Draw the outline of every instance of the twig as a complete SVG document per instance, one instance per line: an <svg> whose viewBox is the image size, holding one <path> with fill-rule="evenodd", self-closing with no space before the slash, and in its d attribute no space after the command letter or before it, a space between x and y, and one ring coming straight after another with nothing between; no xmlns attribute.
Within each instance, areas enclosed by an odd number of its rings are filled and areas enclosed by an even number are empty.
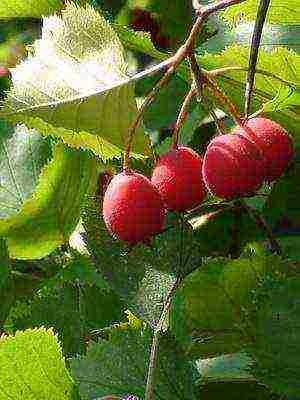
<svg viewBox="0 0 300 400"><path fill-rule="evenodd" d="M154 391L154 374L156 366L158 351L159 338L163 328L164 323L170 308L172 297L174 293L182 281L182 276L177 276L176 280L172 286L167 296L165 301L163 310L159 321L154 331L154 333L151 348L150 358L147 377L147 381L145 393L145 400L152 400Z"/></svg>
<svg viewBox="0 0 300 400"><path fill-rule="evenodd" d="M196 93L196 89L192 87L191 87L183 102L179 113L177 118L173 132L173 147L177 149L179 137L179 131L181 127L186 119L188 114L187 110L193 97L194 97Z"/></svg>
<svg viewBox="0 0 300 400"><path fill-rule="evenodd" d="M275 254L280 255L282 254L281 248L278 242L275 238L270 228L264 220L261 214L256 210L252 207L241 201L240 203L241 207L245 210L256 223L257 226L262 230L269 241L271 249L271 252Z"/></svg>
<svg viewBox="0 0 300 400"><path fill-rule="evenodd" d="M164 75L152 89L142 104L138 111L136 119L134 120L129 129L128 142L125 148L125 152L123 164L123 169L128 171L129 165L130 152L135 131L144 113L147 108L152 102L157 94L164 85L168 82L172 75L174 71L174 67L171 66Z"/></svg>
<svg viewBox="0 0 300 400"><path fill-rule="evenodd" d="M214 80L207 75L206 74L208 88L211 92L221 103L226 104L228 110L230 114L234 120L237 125L242 125L243 123L243 119L242 119L240 114L237 110L235 106L229 98L222 91Z"/></svg>
<svg viewBox="0 0 300 400"><path fill-rule="evenodd" d="M260 2L257 13L251 45L250 55L249 62L249 66L246 79L245 100L245 116L248 117L250 109L254 80L259 48L264 24L265 22L266 16L270 2L270 0L260 0Z"/></svg>
<svg viewBox="0 0 300 400"><path fill-rule="evenodd" d="M142 116L146 109L152 102L159 91L170 78L174 71L178 66L189 54L194 47L196 38L202 28L203 24L209 16L232 5L244 2L246 0L223 0L197 9L197 18L184 45L179 48L173 57L160 64L157 70L160 70L168 66L166 73L148 95L139 111L137 116L129 129L129 135L128 142L125 148L123 166L124 170L128 170L129 159L134 133L140 121Z"/></svg>
<svg viewBox="0 0 300 400"><path fill-rule="evenodd" d="M217 128L218 133L221 134L223 133L223 128L220 123L213 109L210 109L210 108L206 99L203 95L203 86L206 81L207 83L207 78L205 74L201 69L197 62L195 55L192 51L189 56L190 64L197 92L197 95L198 101L202 101L207 107L208 111L212 117L214 121Z"/></svg>

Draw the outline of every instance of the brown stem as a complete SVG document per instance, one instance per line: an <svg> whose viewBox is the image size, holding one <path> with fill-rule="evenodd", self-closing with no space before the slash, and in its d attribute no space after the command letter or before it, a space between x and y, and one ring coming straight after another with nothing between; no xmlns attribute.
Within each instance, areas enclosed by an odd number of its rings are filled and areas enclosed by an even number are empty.
<svg viewBox="0 0 300 400"><path fill-rule="evenodd" d="M125 151L123 163L123 170L125 171L129 169L130 152L135 131L144 113L147 108L152 102L157 94L160 90L169 80L174 72L174 68L171 66L163 76L158 82L152 89L142 104L139 110L135 119L131 125L129 129L128 142L125 148Z"/></svg>
<svg viewBox="0 0 300 400"><path fill-rule="evenodd" d="M173 147L177 149L179 138L179 131L187 117L188 113L187 110L193 97L194 97L196 93L196 89L192 87L190 89L183 102L179 113L177 118L173 132Z"/></svg>
<svg viewBox="0 0 300 400"><path fill-rule="evenodd" d="M240 202L241 206L243 207L245 211L247 211L251 218L255 221L258 228L262 230L269 241L271 248L271 252L275 254L280 255L282 254L281 248L278 242L275 238L272 231L265 221L264 220L264 219L260 213L252 207L248 205L244 202Z"/></svg>
<svg viewBox="0 0 300 400"><path fill-rule="evenodd" d="M260 2L257 13L254 30L252 38L250 54L249 61L249 66L246 79L245 100L245 117L247 118L249 114L251 104L251 100L254 83L258 54L263 28L265 21L266 16L270 2L270 0L260 0Z"/></svg>
<svg viewBox="0 0 300 400"><path fill-rule="evenodd" d="M240 114L237 110L235 106L232 102L229 97L226 96L218 86L216 82L207 74L206 73L207 83L208 89L211 91L212 95L213 95L217 98L219 102L227 106L227 109L237 125L241 125L243 124L243 120Z"/></svg>
<svg viewBox="0 0 300 400"><path fill-rule="evenodd" d="M129 129L129 138L125 150L123 165L124 170L128 170L129 166L129 159L134 133L140 121L142 116L146 109L152 102L159 91L170 78L174 71L178 66L189 54L193 50L196 38L202 28L203 24L210 15L220 10L222 10L232 5L244 2L246 0L222 0L210 5L197 9L197 14L198 16L194 24L184 45L179 48L174 56L164 62L162 67L169 66L165 74L149 94L145 100L136 117Z"/></svg>
<svg viewBox="0 0 300 400"><path fill-rule="evenodd" d="M207 107L209 113L212 117L214 121L217 128L218 133L220 134L224 133L223 130L224 130L219 121L213 109L209 106L205 96L203 96L203 86L207 79L205 73L200 67L197 62L195 55L192 51L189 56L190 64L197 92L197 95L198 101L202 101Z"/></svg>
<svg viewBox="0 0 300 400"><path fill-rule="evenodd" d="M182 277L178 276L175 281L167 295L162 313L159 321L154 331L151 348L149 366L148 368L147 381L145 393L145 400L153 400L154 388L155 383L154 382L154 374L156 366L157 360L159 339L162 332L164 323L170 308L173 294L181 283L182 281Z"/></svg>

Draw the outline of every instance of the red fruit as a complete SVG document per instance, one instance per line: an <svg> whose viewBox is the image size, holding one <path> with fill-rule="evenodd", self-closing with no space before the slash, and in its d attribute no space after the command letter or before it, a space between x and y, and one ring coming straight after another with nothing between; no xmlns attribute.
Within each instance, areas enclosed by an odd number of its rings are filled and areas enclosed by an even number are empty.
<svg viewBox="0 0 300 400"><path fill-rule="evenodd" d="M9 75L9 71L8 68L4 67L5 66L0 66L0 77L6 76Z"/></svg>
<svg viewBox="0 0 300 400"><path fill-rule="evenodd" d="M226 199L232 199L232 198L252 195L261 185L265 177L265 160L262 153L259 148L246 138L237 134L226 134L215 137L209 144L203 162L203 178L206 185L210 192L216 196Z"/></svg>
<svg viewBox="0 0 300 400"><path fill-rule="evenodd" d="M104 196L103 205L103 215L105 223L109 231L119 239L127 242L132 245L141 242L148 243L150 237L162 231L164 222L165 212L162 199L158 191L145 176L134 172L122 172L114 177L107 188Z"/></svg>
<svg viewBox="0 0 300 400"><path fill-rule="evenodd" d="M173 149L161 157L157 163L153 171L151 182L156 186L165 202L166 208L173 211L183 211L191 209L195 207L201 203L205 197L206 193L205 186L202 177L202 157L188 147L180 146L176 149Z"/></svg>
<svg viewBox="0 0 300 400"><path fill-rule="evenodd" d="M285 130L280 125L273 121L265 118L254 118L248 120L244 125L235 127L232 133L243 135L257 145L262 151L267 163L266 166L266 181L271 182L280 177L292 158L294 153L293 150L293 145L292 141Z"/></svg>

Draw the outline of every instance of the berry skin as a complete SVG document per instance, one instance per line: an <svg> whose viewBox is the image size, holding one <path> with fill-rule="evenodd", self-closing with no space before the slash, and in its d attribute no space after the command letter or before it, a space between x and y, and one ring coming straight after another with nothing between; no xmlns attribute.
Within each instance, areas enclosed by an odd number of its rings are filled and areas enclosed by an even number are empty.
<svg viewBox="0 0 300 400"><path fill-rule="evenodd" d="M211 141L207 148L203 163L203 178L206 185L210 192L214 195L221 198L228 199L252 195L259 188L263 182L265 177L265 166L266 162L261 150L254 144L246 138L237 134L225 134L216 137Z"/></svg>
<svg viewBox="0 0 300 400"><path fill-rule="evenodd" d="M283 172L291 160L294 154L292 141L285 130L280 125L273 121L265 118L254 118L248 120L244 125L235 127L232 133L236 133L246 137L258 146L262 151L267 163L266 168L266 176L265 180L268 182L272 182L281 176Z"/></svg>
<svg viewBox="0 0 300 400"><path fill-rule="evenodd" d="M112 179L105 192L103 203L103 215L105 223L110 233L115 236L120 240L128 242L131 246L140 242L149 243L150 237L162 231L164 223L165 211L161 197L157 190L145 176L135 172L122 172Z"/></svg>
<svg viewBox="0 0 300 400"><path fill-rule="evenodd" d="M190 148L183 146L179 146L178 148L170 150L159 159L153 171L151 181L158 189L165 203L166 208L172 211L182 211L189 210L199 205L205 197L206 193L205 186L202 177L202 157L200 156Z"/></svg>

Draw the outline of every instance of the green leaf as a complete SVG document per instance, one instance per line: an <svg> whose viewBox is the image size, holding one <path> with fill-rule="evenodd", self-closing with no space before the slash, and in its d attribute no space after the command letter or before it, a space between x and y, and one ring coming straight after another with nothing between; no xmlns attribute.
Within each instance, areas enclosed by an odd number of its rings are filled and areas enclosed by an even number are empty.
<svg viewBox="0 0 300 400"><path fill-rule="evenodd" d="M283 235L293 231L299 229L300 220L299 203L300 189L299 185L300 173L300 161L296 156L295 158L293 168L274 184L271 193L266 202L263 208L264 216L271 227L276 230L276 234ZM289 226L287 230L281 228L281 225L285 225Z"/></svg>
<svg viewBox="0 0 300 400"><path fill-rule="evenodd" d="M295 90L291 87L281 86L276 95L272 100L264 104L262 108L263 112L276 112L287 109L292 109L298 107L300 107L300 90Z"/></svg>
<svg viewBox="0 0 300 400"><path fill-rule="evenodd" d="M298 25L300 24L299 11L299 4L298 0L271 0L271 1L267 16L267 22L277 24ZM238 20L255 20L256 17L259 0L249 0L241 4L235 5L227 8L223 15L227 20L234 22Z"/></svg>
<svg viewBox="0 0 300 400"><path fill-rule="evenodd" d="M208 382L225 381L233 381L254 380L253 376L249 373L249 368L253 361L246 353L240 352L239 353L229 354L224 355L217 357L205 359L200 359L196 361L197 366L199 370L201 377L201 384Z"/></svg>
<svg viewBox="0 0 300 400"><path fill-rule="evenodd" d="M48 254L61 244L67 241L69 236L74 229L78 222L80 210L84 196L91 190L95 190L97 175L97 162L87 152L80 152L67 148L62 145L57 145L54 149L54 155L52 160L43 170L39 177L39 181L34 194L23 203L19 211L8 218L0 220L0 234L7 238L7 243L11 257L26 259L40 258Z"/></svg>
<svg viewBox="0 0 300 400"><path fill-rule="evenodd" d="M0 185L0 218L6 218L19 211L24 201L33 194L38 180L38 177L42 169L51 157L51 144L44 139L35 131L27 129L24 125L20 125L14 128L14 129L3 121L0 120L0 168L1 172Z"/></svg>
<svg viewBox="0 0 300 400"><path fill-rule="evenodd" d="M279 394L293 397L298 396L300 391L299 376L300 372L299 343L300 327L299 323L300 313L300 303L299 299L300 287L300 282L299 278L285 278L281 281L269 282L268 285L261 288L261 302L258 303L257 328L256 342L245 350L254 358L255 362L252 366L251 371L258 381L270 386L273 391Z"/></svg>
<svg viewBox="0 0 300 400"><path fill-rule="evenodd" d="M60 138L67 144L76 148L90 149L104 160L119 156L127 141L129 127L137 112L133 86L125 71L127 67L123 57L123 49L115 32L103 17L88 5L84 8L79 8L71 2L66 9L62 11L62 17L54 16L43 18L42 39L37 40L31 49L28 58L15 68L11 70L13 86L7 95L1 114L14 123L23 122L30 128L34 128L44 135L50 135ZM149 147L142 129L138 128L135 137L133 150L144 154Z"/></svg>
<svg viewBox="0 0 300 400"><path fill-rule="evenodd" d="M132 51L139 52L147 54L155 59L162 61L166 58L166 54L156 49L153 44L150 37L149 33L143 32L137 32L130 28L126 26L118 24L113 24L113 27L117 34L124 47Z"/></svg>
<svg viewBox="0 0 300 400"><path fill-rule="evenodd" d="M203 208L198 214L193 217L189 217L188 221L193 226L195 241L195 245L202 256L232 256L236 258L249 240L260 240L262 236L255 223L248 214L239 212L229 207L218 207L217 202L210 204L208 200L208 204L203 204Z"/></svg>
<svg viewBox="0 0 300 400"><path fill-rule="evenodd" d="M144 399L151 340L151 336L147 330L140 330L130 327L125 330L124 326L115 328L109 341L103 340L99 343L92 343L89 347L86 356L71 360L71 369L75 380L79 385L81 394L90 400L109 394L123 396L132 394ZM155 378L154 396L158 399L164 400L187 399L194 400L193 387L194 380L197 375L196 371L183 355L172 338L166 337L161 340L159 347L157 367Z"/></svg>
<svg viewBox="0 0 300 400"><path fill-rule="evenodd" d="M61 9L63 6L63 0L2 0L0 6L0 19L21 18L39 18L43 16L48 15L56 11Z"/></svg>
<svg viewBox="0 0 300 400"><path fill-rule="evenodd" d="M59 339L62 344L64 354L70 355L82 353L85 349L85 341L90 334L90 330L102 328L115 321L120 317L121 311L124 307L117 295L109 290L102 278L95 270L88 257L75 254L70 261L62 266L58 265L61 269L54 277L43 281L34 297L25 303L22 314L18 312L19 306L19 302L17 305L17 314L14 306L11 311L6 326L10 333L35 326L53 327L57 333Z"/></svg>
<svg viewBox="0 0 300 400"><path fill-rule="evenodd" d="M0 308L0 331L1 331L4 323L9 313L9 311L13 303L15 297L14 293L12 289L12 280L10 274L10 266L8 254L8 250L6 245L6 241L0 237L0 297L1 301Z"/></svg>
<svg viewBox="0 0 300 400"><path fill-rule="evenodd" d="M272 51L267 51L260 49L256 76L255 89L253 95L252 112L259 110L263 104L275 97L281 86L288 87L295 91L297 81L300 74L299 67L300 63L298 54L285 48L276 48ZM199 63L204 69L209 70L227 67L240 67L246 70L248 67L249 51L249 47L233 44L218 54L207 53L197 56ZM245 71L234 70L219 73L217 79L219 86L232 100L237 106L240 112L243 112L244 104L245 80ZM150 39L145 35L141 35L135 34L124 28L119 36L125 47L136 51L140 51L153 57L159 61L165 60L169 55L153 51L153 46ZM295 136L295 141L300 142L298 131L299 121L299 112L293 108L292 110L286 109L268 113L269 117L283 125L291 135ZM188 66L186 63L182 63L177 69L177 75L189 83L190 77ZM225 109L224 105L218 103L218 107ZM210 95L210 99L214 100Z"/></svg>
<svg viewBox="0 0 300 400"><path fill-rule="evenodd" d="M54 400L58 399L65 400L70 399L74 400L79 399L74 383L65 365L61 352L60 346L56 337L51 330L40 329L28 330L24 332L17 332L15 336L3 336L0 340L0 373L1 377L0 386L0 400L6 400L13 399L17 400L26 399Z"/></svg>
<svg viewBox="0 0 300 400"><path fill-rule="evenodd" d="M299 65L299 54L284 48L277 48L269 52L260 50L258 59L257 70L263 73L256 73L255 86L253 97L252 112L256 111L261 108L262 104L274 98L279 90L283 86L295 90L297 81L300 74ZM247 69L248 67L249 47L243 46L233 45L228 47L219 54L216 55L207 53L199 58L200 65L209 70L217 68L230 67L241 67ZM218 84L237 106L242 113L244 104L245 72L233 70L218 75ZM288 131L291 135L295 136L295 140L300 140L298 134L299 114L295 108L268 113L270 118L282 124Z"/></svg>
<svg viewBox="0 0 300 400"><path fill-rule="evenodd" d="M170 318L170 326L178 341L182 344L192 357L213 357L217 355L239 351L243 344L252 340L253 332L253 318L256 306L252 303L252 291L269 272L275 272L280 262L278 258L270 256L268 257L257 257L241 258L229 261L223 259L209 260L198 270L186 277L182 285L178 290L173 300Z"/></svg>
<svg viewBox="0 0 300 400"><path fill-rule="evenodd" d="M83 222L86 232L88 249L93 258L96 267L116 293L133 308L134 312L154 326L160 316L162 309L163 301L168 291L175 279L174 275L167 270L170 269L170 262L174 268L173 260L166 258L164 260L165 264L161 265L162 256L157 263L158 254L147 247L143 245L137 245L131 252L125 244L112 238L105 225L101 213L102 207L102 203L100 199L96 197L89 197L84 205L83 216ZM156 266L162 270L155 269Z"/></svg>

